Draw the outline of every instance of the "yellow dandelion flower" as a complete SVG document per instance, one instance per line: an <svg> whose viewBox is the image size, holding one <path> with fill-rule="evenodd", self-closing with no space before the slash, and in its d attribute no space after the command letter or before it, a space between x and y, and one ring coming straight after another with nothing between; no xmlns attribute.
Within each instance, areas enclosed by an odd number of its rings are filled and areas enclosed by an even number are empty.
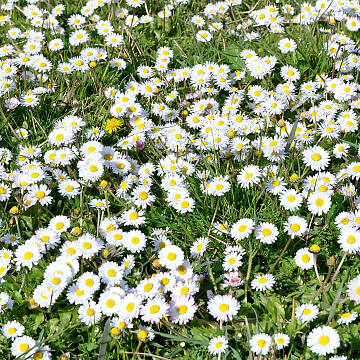
<svg viewBox="0 0 360 360"><path fill-rule="evenodd" d="M108 119L104 125L104 128L106 132L110 134L115 133L120 129L123 123L123 121L119 119L113 118L109 119Z"/></svg>

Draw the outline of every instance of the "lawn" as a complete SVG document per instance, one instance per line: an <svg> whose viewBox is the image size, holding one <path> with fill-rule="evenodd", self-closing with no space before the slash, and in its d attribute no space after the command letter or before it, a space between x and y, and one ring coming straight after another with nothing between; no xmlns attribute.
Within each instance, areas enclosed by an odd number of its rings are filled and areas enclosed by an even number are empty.
<svg viewBox="0 0 360 360"><path fill-rule="evenodd" d="M299 359L343 360L360 358L359 324L360 296L360 198L358 193L360 158L358 129L360 102L359 68L360 2L324 0L318 2L233 0L214 2L202 0L104 0L74 1L4 0L0 6L0 155L0 359L112 360L119 359L231 359L242 360Z"/></svg>

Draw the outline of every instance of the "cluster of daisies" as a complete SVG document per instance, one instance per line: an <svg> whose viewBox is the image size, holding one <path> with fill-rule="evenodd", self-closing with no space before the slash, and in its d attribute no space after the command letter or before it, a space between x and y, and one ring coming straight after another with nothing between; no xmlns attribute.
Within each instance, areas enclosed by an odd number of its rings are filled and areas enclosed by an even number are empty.
<svg viewBox="0 0 360 360"><path fill-rule="evenodd" d="M206 61L190 66L176 58L175 48L161 47L128 77L119 78L136 46L136 37L145 23L149 27L162 23L190 2L186 0L172 1L156 14L144 0L126 0L126 7L119 8L110 0L89 1L74 14L67 16L66 5L59 4L45 11L42 1L30 1L20 9L17 0L1 5L0 24L9 43L0 47L0 97L4 103L0 165L0 204L2 210L0 264L0 287L19 272L30 276L33 269L42 269L42 281L32 289L28 311L56 309L57 303L65 301L76 309L77 318L85 327L110 321L110 335L116 339L134 336L141 342L156 340L155 332L161 325L190 327L195 318L202 319L217 331L207 343L208 353L220 356L230 352L234 340L226 326L245 321L247 341L241 346L259 356L283 356L299 336L284 325L288 318L267 326L252 326L242 311L242 306L267 294L282 295L275 264L255 264L262 251L279 253L278 262L285 253L305 282L310 279L317 281L318 290L313 297L299 296L292 304L293 322L302 335L303 351L310 351L312 356L328 356L333 360L346 360L346 356L331 354L345 352L341 336L346 326L357 321L360 301L360 279L356 257L360 251L360 197L357 190L360 173L360 152L357 139L360 90L355 73L360 69L359 47L352 33L360 29L359 2L321 0L296 7L286 4L280 8L274 5L248 10L248 19L233 27L242 0L230 0L206 4L202 15L191 14L189 20L195 41L206 42L226 31L252 44L238 53L244 67L235 69L224 63ZM100 93L108 118L104 124L95 126L74 111L63 116L46 133L32 111L43 104L43 95L51 97L59 91L58 82L94 75L98 65L114 76L114 81ZM55 354L48 345L29 335L34 333L12 317L16 315L16 303L9 292L0 290L0 313L8 319L2 322L2 334L13 356L36 359L52 359ZM297 67L284 62L283 57L297 56L304 45L284 32L286 27L296 24L308 29L310 25L321 21L322 50L333 66L330 71L305 77ZM328 276L320 278L318 262L324 260L319 244L314 244L310 234L315 226L331 229L331 255L338 257L329 268ZM345 260L353 270L340 309L330 308L327 292L342 274ZM211 217L200 233L188 237L188 223L210 203L214 204ZM272 56L252 49L265 32L281 35ZM272 212L267 219L247 210L254 198L272 205ZM154 227L152 217L157 207L167 218L169 227ZM32 128L13 120L23 111L22 106L31 114ZM14 26L10 16L20 10L27 31ZM172 231L174 220L185 233L185 241ZM5 143L10 136L17 138L17 148ZM235 209L236 219L226 215L226 208ZM339 310L335 324L322 319L331 318ZM348 34L338 31L337 24L344 24ZM28 222L29 213L38 217Z"/></svg>

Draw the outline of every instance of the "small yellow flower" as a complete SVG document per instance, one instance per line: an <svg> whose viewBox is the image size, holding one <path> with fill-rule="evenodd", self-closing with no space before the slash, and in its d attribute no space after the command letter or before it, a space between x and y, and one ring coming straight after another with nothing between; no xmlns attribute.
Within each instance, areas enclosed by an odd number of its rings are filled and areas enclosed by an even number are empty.
<svg viewBox="0 0 360 360"><path fill-rule="evenodd" d="M19 214L19 208L17 206L13 206L9 211L9 212L11 215L15 215Z"/></svg>
<svg viewBox="0 0 360 360"><path fill-rule="evenodd" d="M108 184L109 183L105 180L103 180L100 182L100 186L103 188L105 188Z"/></svg>
<svg viewBox="0 0 360 360"><path fill-rule="evenodd" d="M318 254L321 250L322 249L318 246L320 245L314 244L309 248L309 251L314 254Z"/></svg>
<svg viewBox="0 0 360 360"><path fill-rule="evenodd" d="M106 249L105 249L103 250L102 251L102 257L106 258L110 256L110 251Z"/></svg>
<svg viewBox="0 0 360 360"><path fill-rule="evenodd" d="M155 259L152 263L152 267L155 269L158 269L162 267L162 265L160 263L159 259Z"/></svg>
<svg viewBox="0 0 360 360"><path fill-rule="evenodd" d="M148 335L148 331L144 329L140 330L137 334L137 336L138 340L143 341L145 341L146 340Z"/></svg>
<svg viewBox="0 0 360 360"><path fill-rule="evenodd" d="M113 327L110 331L110 332L113 337L117 337L119 336L121 332L119 328L115 327Z"/></svg>
<svg viewBox="0 0 360 360"><path fill-rule="evenodd" d="M299 180L299 176L295 173L293 173L290 177L290 181L294 183L295 183Z"/></svg>
<svg viewBox="0 0 360 360"><path fill-rule="evenodd" d="M72 234L72 235L76 236L80 236L82 234L82 230L81 228L77 226L78 227L74 227L71 232Z"/></svg>
<svg viewBox="0 0 360 360"><path fill-rule="evenodd" d="M114 118L112 118L107 120L104 126L105 131L110 134L115 133L120 129L123 123L122 120Z"/></svg>

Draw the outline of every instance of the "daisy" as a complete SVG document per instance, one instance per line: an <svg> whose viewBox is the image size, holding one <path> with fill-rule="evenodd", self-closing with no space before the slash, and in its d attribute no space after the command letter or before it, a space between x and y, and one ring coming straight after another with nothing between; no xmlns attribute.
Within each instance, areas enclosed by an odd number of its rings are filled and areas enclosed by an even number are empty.
<svg viewBox="0 0 360 360"><path fill-rule="evenodd" d="M319 146L315 146L308 148L303 151L303 160L306 166L310 166L311 170L318 171L323 170L328 166L330 159L329 153L321 147Z"/></svg>
<svg viewBox="0 0 360 360"><path fill-rule="evenodd" d="M170 309L169 305L163 297L157 296L147 300L146 304L141 307L140 314L142 316L142 320L146 322L155 323L159 323L161 319L169 314L169 309Z"/></svg>
<svg viewBox="0 0 360 360"><path fill-rule="evenodd" d="M341 213L337 215L335 219L335 223L338 229L340 230L347 227L351 224L352 217L350 212L341 212Z"/></svg>
<svg viewBox="0 0 360 360"><path fill-rule="evenodd" d="M340 338L336 330L329 326L321 326L313 329L308 336L307 341L307 346L309 346L312 352L316 353L318 355L324 355L333 353L340 345Z"/></svg>
<svg viewBox="0 0 360 360"><path fill-rule="evenodd" d="M218 321L225 321L232 320L233 317L237 315L240 306L236 299L230 295L215 295L208 303L208 309L210 314Z"/></svg>
<svg viewBox="0 0 360 360"><path fill-rule="evenodd" d="M98 304L100 308L102 313L105 315L112 316L110 315L118 314L123 304L123 299L116 293L114 293L110 291L106 291L101 294L99 298Z"/></svg>
<svg viewBox="0 0 360 360"><path fill-rule="evenodd" d="M79 195L81 191L80 186L80 185L77 181L68 179L70 180L65 180L61 182L59 182L58 188L59 192L61 195L69 198L73 198L77 195Z"/></svg>
<svg viewBox="0 0 360 360"><path fill-rule="evenodd" d="M303 198L301 194L298 194L296 190L285 190L284 192L280 194L280 205L286 209L286 210L293 211L301 207L302 202Z"/></svg>
<svg viewBox="0 0 360 360"><path fill-rule="evenodd" d="M224 353L227 349L228 347L228 343L227 339L223 336L218 336L213 338L209 341L208 350L211 354L216 355Z"/></svg>
<svg viewBox="0 0 360 360"><path fill-rule="evenodd" d="M90 160L88 161L79 161L77 165L77 166L79 170L79 175L83 180L88 181L95 181L99 179L102 175L104 171L104 167L102 161Z"/></svg>
<svg viewBox="0 0 360 360"><path fill-rule="evenodd" d="M193 210L195 205L195 201L191 198L190 197L186 197L182 199L177 201L173 201L172 204L172 205L178 213L184 214L185 213L194 211Z"/></svg>
<svg viewBox="0 0 360 360"><path fill-rule="evenodd" d="M155 201L155 196L150 193L150 188L151 187L142 185L143 186L139 186L132 191L132 199L135 205L145 208Z"/></svg>
<svg viewBox="0 0 360 360"><path fill-rule="evenodd" d="M95 209L104 211L107 208L106 201L105 199L93 199L89 202L89 206Z"/></svg>
<svg viewBox="0 0 360 360"><path fill-rule="evenodd" d="M314 265L314 255L306 248L302 248L297 251L295 257L295 261L296 265L300 267L301 269L306 270L311 269Z"/></svg>
<svg viewBox="0 0 360 360"><path fill-rule="evenodd" d="M299 70L294 67L289 65L284 65L286 66L282 66L280 72L281 77L286 81L295 82L299 80L301 75L300 74Z"/></svg>
<svg viewBox="0 0 360 360"><path fill-rule="evenodd" d="M268 289L271 289L275 283L275 279L273 275L269 274L265 274L267 275L257 275L255 279L252 280L251 285L252 288L257 291L264 291Z"/></svg>
<svg viewBox="0 0 360 360"><path fill-rule="evenodd" d="M171 270L171 269L175 268L179 266L183 263L184 259L184 254L182 250L178 246L174 245L168 245L159 251L159 260L161 264Z"/></svg>
<svg viewBox="0 0 360 360"><path fill-rule="evenodd" d="M212 35L209 31L203 30L202 30L196 33L196 40L200 41L201 42L205 42L203 43L210 41L212 39Z"/></svg>
<svg viewBox="0 0 360 360"><path fill-rule="evenodd" d="M306 220L298 216L290 216L284 226L284 230L293 238L296 236L300 236L304 234L307 229L307 224Z"/></svg>
<svg viewBox="0 0 360 360"><path fill-rule="evenodd" d="M77 280L76 284L78 285L79 289L84 291L87 293L93 294L95 292L100 288L100 277L91 272L84 272Z"/></svg>
<svg viewBox="0 0 360 360"><path fill-rule="evenodd" d="M222 196L227 192L230 190L231 186L229 182L228 183L227 178L217 177L219 178L215 178L211 181L207 190L209 195L218 196Z"/></svg>
<svg viewBox="0 0 360 360"><path fill-rule="evenodd" d="M351 280L347 285L347 293L350 299L350 300L354 300L356 304L360 304L360 275L358 275L358 276Z"/></svg>
<svg viewBox="0 0 360 360"><path fill-rule="evenodd" d="M309 196L307 204L308 204L308 208L311 213L319 216L320 215L328 212L331 206L331 196L326 193L324 193L320 191L316 191Z"/></svg>
<svg viewBox="0 0 360 360"><path fill-rule="evenodd" d="M5 323L2 328L2 334L7 338L15 339L14 338L24 335L23 334L25 329L23 325L16 321L9 321Z"/></svg>
<svg viewBox="0 0 360 360"><path fill-rule="evenodd" d="M193 269L189 261L187 260L186 259L183 263L175 268L171 269L173 271L172 272L177 279L185 281L191 278L193 274Z"/></svg>
<svg viewBox="0 0 360 360"><path fill-rule="evenodd" d="M318 307L314 305L309 303L310 304L303 304L296 309L295 312L295 317L302 323L306 323L304 322L310 321L316 318L319 312L319 308Z"/></svg>
<svg viewBox="0 0 360 360"><path fill-rule="evenodd" d="M106 242L110 245L116 246L117 247L123 244L124 239L126 234L123 230L115 228L118 227L111 223L110 224L106 226L106 229L103 235L104 236L106 237Z"/></svg>
<svg viewBox="0 0 360 360"><path fill-rule="evenodd" d="M25 243L19 246L18 247L15 251L14 256L15 254L15 260L17 267L18 268L26 266L30 269L35 265L37 264L40 259L41 259L42 255L38 246L34 244L30 245L27 241Z"/></svg>
<svg viewBox="0 0 360 360"><path fill-rule="evenodd" d="M42 184L40 185L34 185L30 187L28 191L28 195L31 201L35 203L36 202L40 203L40 205L44 206L49 205L52 201L53 197L49 196L50 192L50 188L49 190L46 185Z"/></svg>
<svg viewBox="0 0 360 360"><path fill-rule="evenodd" d="M90 299L92 295L90 292L86 292L83 290L81 290L77 284L73 284L68 288L66 296L68 300L71 304L73 304L77 305L86 303L86 301L90 300Z"/></svg>
<svg viewBox="0 0 360 360"><path fill-rule="evenodd" d="M138 295L134 294L129 294L127 295L121 299L121 304L119 313L121 317L122 317L126 320L130 321L138 316L140 309L141 302L141 298Z"/></svg>
<svg viewBox="0 0 360 360"><path fill-rule="evenodd" d="M231 271L238 270L238 268L242 265L242 261L241 260L242 256L236 252L231 252L227 254L226 255L223 261L223 267L224 271Z"/></svg>
<svg viewBox="0 0 360 360"><path fill-rule="evenodd" d="M123 212L120 217L119 222L125 225L130 226L138 227L143 224L145 223L144 211L140 210L140 212L133 207L128 210Z"/></svg>
<svg viewBox="0 0 360 360"><path fill-rule="evenodd" d="M102 249L103 245L100 239L96 239L92 234L86 233L84 234L78 238L77 242L81 254L85 259L89 259L95 255Z"/></svg>
<svg viewBox="0 0 360 360"><path fill-rule="evenodd" d="M140 282L136 288L136 290L137 294L144 298L150 298L156 295L158 292L160 285L158 279L155 277L150 277L152 278L144 279Z"/></svg>
<svg viewBox="0 0 360 360"><path fill-rule="evenodd" d="M126 233L123 240L123 244L127 249L133 253L135 253L139 252L145 248L146 244L146 238L144 234L141 231L137 230L133 230L127 233Z"/></svg>
<svg viewBox="0 0 360 360"><path fill-rule="evenodd" d="M260 177L261 173L259 167L255 165L248 165L243 168L240 173L237 177L237 180L242 188L248 189L250 187L255 184L258 184L260 181Z"/></svg>
<svg viewBox="0 0 360 360"><path fill-rule="evenodd" d="M182 325L187 323L192 320L197 309L197 306L193 298L188 296L178 296L171 299L169 312L170 314L170 318L173 323Z"/></svg>
<svg viewBox="0 0 360 360"><path fill-rule="evenodd" d="M277 350L280 350L288 346L290 342L290 337L287 335L283 333L276 333L278 334L274 334L274 343L276 347Z"/></svg>
<svg viewBox="0 0 360 360"><path fill-rule="evenodd" d="M61 254L62 254L76 258L81 256L81 253L79 245L77 241L65 241L60 250Z"/></svg>
<svg viewBox="0 0 360 360"><path fill-rule="evenodd" d="M25 354L26 354L27 357L31 356L35 353L36 349L35 350L36 344L35 340L28 336L21 336L16 338L13 342L11 346L11 351L12 355L18 358Z"/></svg>
<svg viewBox="0 0 360 360"><path fill-rule="evenodd" d="M352 254L358 252L360 248L360 232L357 230L351 227L347 227L340 230L340 234L338 240L340 246L343 250Z"/></svg>
<svg viewBox="0 0 360 360"><path fill-rule="evenodd" d="M203 255L207 248L209 241L210 240L206 237L200 237L202 238L198 238L192 245L190 249L190 253L195 257L199 257Z"/></svg>
<svg viewBox="0 0 360 360"><path fill-rule="evenodd" d="M248 218L242 218L232 225L231 230L231 236L236 240L241 240L250 236L254 228L254 222L252 219Z"/></svg>
<svg viewBox="0 0 360 360"><path fill-rule="evenodd" d="M340 324L349 324L357 319L358 315L358 313L356 312L351 312L353 313L347 312L342 314L341 314L340 318L336 321Z"/></svg>
<svg viewBox="0 0 360 360"><path fill-rule="evenodd" d="M291 52L295 51L297 47L296 42L293 40L288 38L284 38L279 41L278 46L280 51L285 54Z"/></svg>
<svg viewBox="0 0 360 360"><path fill-rule="evenodd" d="M87 301L81 305L78 310L79 319L85 324L89 326L95 324L100 320L102 316L101 307L93 301Z"/></svg>
<svg viewBox="0 0 360 360"><path fill-rule="evenodd" d="M360 162L352 162L346 167L346 171L349 177L356 180L360 178Z"/></svg>
<svg viewBox="0 0 360 360"><path fill-rule="evenodd" d="M276 226L271 223L265 222L263 222L256 226L255 231L255 237L262 243L271 244L275 242L279 233L278 228L277 230Z"/></svg>
<svg viewBox="0 0 360 360"><path fill-rule="evenodd" d="M104 283L112 285L120 283L121 280L123 276L123 270L120 265L114 262L110 261L104 263L100 266L98 271L99 275Z"/></svg>
<svg viewBox="0 0 360 360"><path fill-rule="evenodd" d="M270 336L264 333L260 333L253 336L252 337L249 342L250 343L251 351L252 351L257 355L265 355L269 352L271 344L272 344L272 340Z"/></svg>

